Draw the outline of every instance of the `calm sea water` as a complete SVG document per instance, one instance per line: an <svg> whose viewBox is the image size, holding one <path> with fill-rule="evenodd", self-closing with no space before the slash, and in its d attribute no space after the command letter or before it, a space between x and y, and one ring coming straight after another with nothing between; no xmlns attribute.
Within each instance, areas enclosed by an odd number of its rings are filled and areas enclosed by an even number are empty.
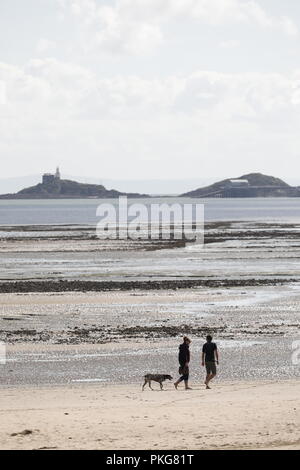
<svg viewBox="0 0 300 470"><path fill-rule="evenodd" d="M153 203L166 203L171 204L178 203L183 204L192 203L204 204L205 208L205 220L210 221L243 220L300 222L300 198L266 198L244 199L201 199L179 198L153 198L149 199L135 199L127 200L129 204L135 203L144 204L148 206ZM93 199L80 199L76 200L16 200L0 201L0 225L53 224L96 224L99 219L96 215L96 210L99 204L108 203L118 206L118 200L114 199L97 200Z"/></svg>

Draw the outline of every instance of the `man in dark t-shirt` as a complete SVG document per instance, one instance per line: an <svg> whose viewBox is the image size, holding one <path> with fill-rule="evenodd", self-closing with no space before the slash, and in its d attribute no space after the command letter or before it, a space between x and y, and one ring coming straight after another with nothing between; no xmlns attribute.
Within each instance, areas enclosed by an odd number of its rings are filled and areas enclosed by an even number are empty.
<svg viewBox="0 0 300 470"><path fill-rule="evenodd" d="M206 366L206 377L205 381L206 389L210 389L209 382L215 377L217 373L216 368L216 364L219 364L219 359L217 345L212 342L212 336L208 335L206 338L207 342L203 345L202 352L202 366Z"/></svg>

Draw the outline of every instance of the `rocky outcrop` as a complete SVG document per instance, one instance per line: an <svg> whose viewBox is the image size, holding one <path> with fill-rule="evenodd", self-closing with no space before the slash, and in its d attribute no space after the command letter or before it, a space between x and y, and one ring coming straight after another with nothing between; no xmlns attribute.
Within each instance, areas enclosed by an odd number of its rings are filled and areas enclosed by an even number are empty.
<svg viewBox="0 0 300 470"><path fill-rule="evenodd" d="M300 188L290 186L281 179L259 173L251 173L235 178L222 180L211 185L191 191L181 195L183 197L194 197L201 198L220 197L229 198L240 197L238 198L247 197L300 197Z"/></svg>
<svg viewBox="0 0 300 470"><path fill-rule="evenodd" d="M148 197L146 195L135 193L124 193L114 190L108 190L102 185L80 183L75 181L56 179L48 184L40 183L36 185L22 190L14 194L8 194L0 196L0 199L55 199L84 198L117 198L123 195L134 198L143 197Z"/></svg>

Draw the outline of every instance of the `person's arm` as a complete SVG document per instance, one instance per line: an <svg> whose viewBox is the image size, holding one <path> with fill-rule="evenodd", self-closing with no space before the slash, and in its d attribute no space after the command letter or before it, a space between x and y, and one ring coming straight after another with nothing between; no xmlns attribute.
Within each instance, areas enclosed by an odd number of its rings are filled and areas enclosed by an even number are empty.
<svg viewBox="0 0 300 470"><path fill-rule="evenodd" d="M202 355L202 366L204 366L205 362L205 353L203 350Z"/></svg>
<svg viewBox="0 0 300 470"><path fill-rule="evenodd" d="M219 364L219 356L217 347L216 345L215 354L216 363Z"/></svg>
<svg viewBox="0 0 300 470"><path fill-rule="evenodd" d="M186 361L185 366L187 367L189 365L190 359L190 353L189 349L187 349L186 354Z"/></svg>

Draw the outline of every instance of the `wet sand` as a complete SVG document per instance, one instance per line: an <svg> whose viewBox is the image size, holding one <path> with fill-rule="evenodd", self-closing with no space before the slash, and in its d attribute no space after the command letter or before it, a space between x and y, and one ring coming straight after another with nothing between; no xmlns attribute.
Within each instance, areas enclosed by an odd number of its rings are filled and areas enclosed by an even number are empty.
<svg viewBox="0 0 300 470"><path fill-rule="evenodd" d="M300 367L292 362L293 343L299 339L300 265L299 224L241 222L212 223L207 229L205 248L164 245L164 251L151 244L99 244L90 228L18 227L6 227L1 234L0 261L4 267L0 276L0 340L6 344L7 363L0 366L0 448L39 448L160 449L299 448L299 388ZM167 392L140 392L143 374L151 372L178 374L178 345L184 333L192 337L191 382L194 388L187 401L185 391L176 393L171 383L167 385ZM206 392L199 384L203 382L203 370L199 364L202 344L207 333L213 334L220 350L221 360L213 390Z"/></svg>
<svg viewBox="0 0 300 470"><path fill-rule="evenodd" d="M216 384L212 390L205 391L202 385L196 385L192 391L175 390L171 383L165 384L165 392L158 391L158 384L154 385L155 391L146 390L142 392L139 385L104 386L100 385L79 385L70 387L36 388L22 388L11 390L2 390L0 401L0 449L169 449L300 449L300 391L299 382L278 382L232 383Z"/></svg>
<svg viewBox="0 0 300 470"><path fill-rule="evenodd" d="M129 289L142 288L151 289L190 287L209 284L213 287L222 284L228 287L242 285L272 285L300 280L300 261L299 224L275 223L237 222L212 222L205 227L205 245L180 243L165 241L100 240L96 238L95 227L38 226L18 227L0 227L0 264L6 268L0 272L1 292L19 292L47 291L47 282L50 290L74 290Z"/></svg>
<svg viewBox="0 0 300 470"><path fill-rule="evenodd" d="M178 371L177 357L179 344L183 335L188 334L193 339L191 368L192 380L197 381L202 373L199 364L202 344L207 333L213 334L220 350L221 360L218 380L257 380L272 379L283 380L300 376L300 368L292 363L293 342L299 339L299 315L300 293L299 288L297 284L286 286L266 286L235 288L208 288L150 291L131 291L50 293L0 294L0 340L7 344L7 364L1 367L1 384L11 386L43 385L51 384L67 385L83 380L88 383L100 379L106 383L138 383L146 372L156 372L174 375Z"/></svg>

